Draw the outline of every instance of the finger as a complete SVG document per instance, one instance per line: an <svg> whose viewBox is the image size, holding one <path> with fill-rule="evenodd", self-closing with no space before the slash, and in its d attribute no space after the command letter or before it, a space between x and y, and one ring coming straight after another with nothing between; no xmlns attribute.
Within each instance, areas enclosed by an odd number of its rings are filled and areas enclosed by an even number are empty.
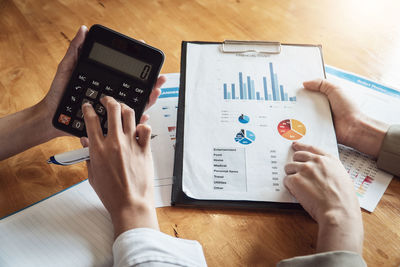
<svg viewBox="0 0 400 267"><path fill-rule="evenodd" d="M321 79L314 79L316 80L312 80L303 82L303 85L305 89L313 91L320 91L320 87L322 83L323 80Z"/></svg>
<svg viewBox="0 0 400 267"><path fill-rule="evenodd" d="M145 124L149 119L150 118L149 115L145 114L143 114L140 120L140 124Z"/></svg>
<svg viewBox="0 0 400 267"><path fill-rule="evenodd" d="M315 156L316 155L307 151L296 151L293 156L293 161L298 162L306 162L312 160Z"/></svg>
<svg viewBox="0 0 400 267"><path fill-rule="evenodd" d="M326 155L324 154L326 153L321 150L310 145L305 144L297 142L293 142L292 144L292 148L296 151L307 151L315 154L322 155Z"/></svg>
<svg viewBox="0 0 400 267"><path fill-rule="evenodd" d="M319 91L329 96L330 93L335 90L339 89L339 87L329 82L325 79L315 79L315 80L303 82L303 87L304 85L305 89L313 91Z"/></svg>
<svg viewBox="0 0 400 267"><path fill-rule="evenodd" d="M86 164L88 172L88 179L90 184L92 185L93 179L92 173L91 170L90 160L86 160ZM81 136L80 141L83 147L88 147L89 145L89 139L86 137L82 137Z"/></svg>
<svg viewBox="0 0 400 267"><path fill-rule="evenodd" d="M291 194L296 197L296 192L297 192L295 184L295 180L297 179L297 180L301 178L298 174L290 174L292 175L287 175L283 180L284 185Z"/></svg>
<svg viewBox="0 0 400 267"><path fill-rule="evenodd" d="M157 88L153 89L149 97L149 100L147 104L146 105L145 110L149 109L149 108L155 104L158 98L161 94L161 92L160 88Z"/></svg>
<svg viewBox="0 0 400 267"><path fill-rule="evenodd" d="M89 139L86 137L82 137L81 136L80 141L83 147L88 147L89 145Z"/></svg>
<svg viewBox="0 0 400 267"><path fill-rule="evenodd" d="M153 89L160 88L162 87L167 80L166 76L162 75L160 76L159 76Z"/></svg>
<svg viewBox="0 0 400 267"><path fill-rule="evenodd" d="M286 174L288 175L296 173L300 171L302 167L303 163L296 162L293 162L286 164L284 168Z"/></svg>
<svg viewBox="0 0 400 267"><path fill-rule="evenodd" d="M107 96L101 98L100 101L106 109L107 111L108 134L108 135L112 135L115 133L117 133L122 130L121 110L121 106L114 98Z"/></svg>
<svg viewBox="0 0 400 267"><path fill-rule="evenodd" d="M133 135L135 128L135 114L134 110L125 104L121 104L121 109L122 119L123 129L124 133L129 135Z"/></svg>
<svg viewBox="0 0 400 267"><path fill-rule="evenodd" d="M72 40L66 53L59 65L59 71L64 72L71 72L71 74L76 63L82 46L86 37L88 31L87 27L83 25L79 29L73 40Z"/></svg>
<svg viewBox="0 0 400 267"><path fill-rule="evenodd" d="M151 128L149 125L139 124L136 129L136 135L138 138L137 142L141 147L145 148L149 147L151 136Z"/></svg>
<svg viewBox="0 0 400 267"><path fill-rule="evenodd" d="M161 89L160 89L166 81L166 77L162 75L158 78L156 83L150 95L149 100L146 106L146 110L156 103L156 102L158 98L161 94Z"/></svg>
<svg viewBox="0 0 400 267"><path fill-rule="evenodd" d="M304 200L308 198L307 195L311 194L315 194L312 192L316 189L310 181L297 173L295 174L287 175L283 180L284 185L289 192L298 200L301 205L303 204Z"/></svg>
<svg viewBox="0 0 400 267"><path fill-rule="evenodd" d="M84 119L87 131L88 136L91 141L96 143L103 139L103 134L100 125L99 119L93 108L90 104L86 103L82 106L82 110L84 115Z"/></svg>

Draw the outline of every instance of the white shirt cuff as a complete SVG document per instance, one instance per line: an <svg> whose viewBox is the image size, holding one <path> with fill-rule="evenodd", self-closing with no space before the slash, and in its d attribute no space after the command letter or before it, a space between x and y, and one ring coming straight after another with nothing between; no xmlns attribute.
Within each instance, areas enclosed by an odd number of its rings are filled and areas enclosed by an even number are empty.
<svg viewBox="0 0 400 267"><path fill-rule="evenodd" d="M118 236L113 245L114 266L120 267L124 266L206 266L206 263L201 245L196 241L176 238L155 230L147 228L135 228L127 231Z"/></svg>

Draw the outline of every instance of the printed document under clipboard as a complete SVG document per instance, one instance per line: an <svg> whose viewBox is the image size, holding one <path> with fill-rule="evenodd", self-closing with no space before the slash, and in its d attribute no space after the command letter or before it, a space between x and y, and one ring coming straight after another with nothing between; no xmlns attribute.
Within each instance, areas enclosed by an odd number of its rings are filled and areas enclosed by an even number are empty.
<svg viewBox="0 0 400 267"><path fill-rule="evenodd" d="M291 146L293 140L314 145L333 155L338 155L337 143L328 101L322 94L305 90L302 85L303 81L325 77L321 46L282 44L275 42L226 41L222 43L196 42L182 42L181 73L174 172L174 182L171 199L172 205L186 205L224 207L267 208L287 208L300 207L297 202L284 186L284 165L292 159L293 153Z"/></svg>

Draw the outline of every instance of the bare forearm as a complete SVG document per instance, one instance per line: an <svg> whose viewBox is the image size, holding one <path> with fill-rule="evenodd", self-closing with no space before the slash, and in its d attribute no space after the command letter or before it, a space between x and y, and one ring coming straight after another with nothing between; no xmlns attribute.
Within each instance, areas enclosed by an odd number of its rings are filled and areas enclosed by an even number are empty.
<svg viewBox="0 0 400 267"><path fill-rule="evenodd" d="M155 209L152 205L148 205L147 202L139 205L136 204L119 211L110 213L114 229L114 235L115 239L121 234L126 231L131 229L138 228L151 228L159 231L158 219L157 221L157 215Z"/></svg>
<svg viewBox="0 0 400 267"><path fill-rule="evenodd" d="M362 116L362 119L359 120L353 128L351 132L351 140L348 145L358 150L359 151L372 156L376 158L378 155L380 150L386 133L389 127L389 125L385 123L378 121L366 116Z"/></svg>
<svg viewBox="0 0 400 267"><path fill-rule="evenodd" d="M0 118L0 160L5 159L32 147L45 142L57 136L57 130L54 129L51 124L51 114L47 114L45 109L39 104L7 116Z"/></svg>
<svg viewBox="0 0 400 267"><path fill-rule="evenodd" d="M363 246L363 226L361 216L356 216L353 218L347 216L332 214L319 225L318 239L317 246L317 252L326 252L330 251L343 250L355 252L361 255Z"/></svg>

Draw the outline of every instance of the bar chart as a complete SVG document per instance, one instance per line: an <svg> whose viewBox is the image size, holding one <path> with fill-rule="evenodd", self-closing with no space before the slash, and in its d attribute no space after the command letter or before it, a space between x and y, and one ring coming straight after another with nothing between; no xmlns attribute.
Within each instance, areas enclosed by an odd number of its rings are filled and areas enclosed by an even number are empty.
<svg viewBox="0 0 400 267"><path fill-rule="evenodd" d="M267 76L268 72L262 78L262 84L263 86L262 90L258 88L255 88L255 83L254 79L250 76L244 76L242 72L238 72L238 84L232 83L231 84L225 83L223 85L223 98L226 100L248 100L271 101L296 101L296 96L289 96L282 84L279 84L278 78L278 74L274 70L274 66L272 62L269 63L269 82Z"/></svg>

